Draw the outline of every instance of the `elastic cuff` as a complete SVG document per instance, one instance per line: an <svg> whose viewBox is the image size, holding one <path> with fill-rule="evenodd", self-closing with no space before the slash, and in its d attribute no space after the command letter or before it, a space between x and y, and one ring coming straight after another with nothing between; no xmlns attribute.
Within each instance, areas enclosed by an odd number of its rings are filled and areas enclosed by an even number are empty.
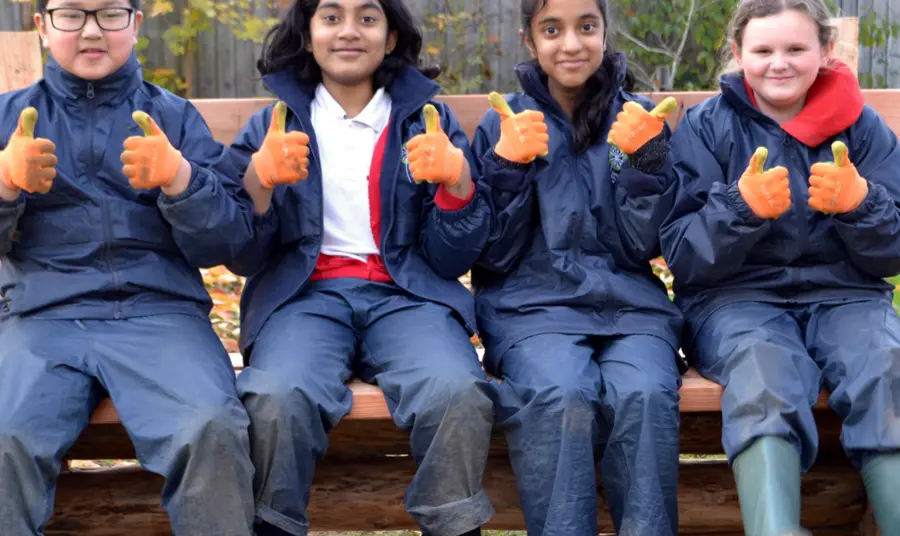
<svg viewBox="0 0 900 536"><path fill-rule="evenodd" d="M867 181L868 190L866 195L858 207L847 213L834 215L836 218L844 222L849 223L855 222L872 213L878 204L878 197L884 190L883 186ZM882 191L877 191L879 189Z"/></svg>
<svg viewBox="0 0 900 536"><path fill-rule="evenodd" d="M505 169L516 170L527 170L531 163L522 163L516 162L506 159L498 154L492 148L491 154L498 165Z"/></svg>
<svg viewBox="0 0 900 536"><path fill-rule="evenodd" d="M521 164L504 160L492 151L485 154L482 158L483 167L482 174L482 180L489 185L492 190L516 193L524 191L530 184L540 169L548 165L545 159L536 159L528 164Z"/></svg>
<svg viewBox="0 0 900 536"><path fill-rule="evenodd" d="M764 220L755 215L749 205L748 205L739 191L738 182L734 182L726 188L725 193L728 203L735 211L744 222L750 225L758 225L763 224Z"/></svg>
<svg viewBox="0 0 900 536"><path fill-rule="evenodd" d="M658 135L649 141L632 155L629 159L630 166L640 171L647 173L657 173L663 166L668 156L669 148L668 142L663 135Z"/></svg>
<svg viewBox="0 0 900 536"><path fill-rule="evenodd" d="M253 213L253 221L258 230L263 231L276 228L278 224L278 218L274 203L272 203L267 211L262 214Z"/></svg>
<svg viewBox="0 0 900 536"><path fill-rule="evenodd" d="M204 174L200 173L200 167L189 161L189 163L191 170L191 176L188 185L184 191L175 196L169 196L164 193L161 193L160 200L165 203L172 204L182 201L190 197L205 185Z"/></svg>
<svg viewBox="0 0 900 536"><path fill-rule="evenodd" d="M455 211L460 210L466 207L474 197L476 188L474 185L469 195L466 199L462 199L451 194L443 184L441 184L438 189L434 199L435 204L441 209L447 211Z"/></svg>
<svg viewBox="0 0 900 536"><path fill-rule="evenodd" d="M11 201L0 199L0 211L13 211L20 208L24 208L25 200L25 193L21 193L15 200Z"/></svg>

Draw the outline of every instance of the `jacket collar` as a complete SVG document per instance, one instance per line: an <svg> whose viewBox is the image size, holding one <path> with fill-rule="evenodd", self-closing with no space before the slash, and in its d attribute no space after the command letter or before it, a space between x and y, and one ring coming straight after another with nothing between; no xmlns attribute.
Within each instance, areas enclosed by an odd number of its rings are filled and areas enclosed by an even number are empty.
<svg viewBox="0 0 900 536"><path fill-rule="evenodd" d="M416 112L437 94L440 88L437 83L429 79L415 68L411 66L405 66L385 89L391 98L392 106L392 115L404 118L409 116ZM317 85L305 84L298 80L293 70L284 70L262 76L263 81L267 88L279 99L285 102L295 114L301 114L301 117L308 118L311 103L314 98Z"/></svg>
<svg viewBox="0 0 900 536"><path fill-rule="evenodd" d="M81 99L91 99L96 102L110 102L122 100L136 90L143 82L141 67L136 55L132 54L123 66L113 73L100 80L87 80L80 78L64 69L50 56L45 68L44 78L52 94L60 99L68 101L77 101Z"/></svg>
<svg viewBox="0 0 900 536"><path fill-rule="evenodd" d="M548 109L557 109L561 113L559 105L550 94L548 84L548 77L535 61L517 64L515 71L520 83L523 92L540 103ZM627 62L623 53L614 53L604 57L601 67L612 71L615 90L610 93L614 97L624 82L627 74Z"/></svg>

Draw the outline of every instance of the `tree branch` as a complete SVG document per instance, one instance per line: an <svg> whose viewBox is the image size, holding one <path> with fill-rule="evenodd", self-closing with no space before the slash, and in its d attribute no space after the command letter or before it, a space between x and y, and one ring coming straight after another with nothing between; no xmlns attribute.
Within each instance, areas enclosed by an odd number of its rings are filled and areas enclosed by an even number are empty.
<svg viewBox="0 0 900 536"><path fill-rule="evenodd" d="M682 55L689 35L692 28L692 21L697 6L696 4L696 0L690 0L690 5L684 26L683 34L676 53L672 58L670 80L674 82L678 72L682 58Z"/></svg>
<svg viewBox="0 0 900 536"><path fill-rule="evenodd" d="M644 68L644 67L636 62L632 63L629 63L628 68L634 75L637 83L645 85L648 91L658 91L659 89L653 78Z"/></svg>
<svg viewBox="0 0 900 536"><path fill-rule="evenodd" d="M671 58L674 58L674 54L668 50L651 46L639 39L633 36L629 32L617 27L616 32L623 37L630 41L637 46L648 52L664 55Z"/></svg>

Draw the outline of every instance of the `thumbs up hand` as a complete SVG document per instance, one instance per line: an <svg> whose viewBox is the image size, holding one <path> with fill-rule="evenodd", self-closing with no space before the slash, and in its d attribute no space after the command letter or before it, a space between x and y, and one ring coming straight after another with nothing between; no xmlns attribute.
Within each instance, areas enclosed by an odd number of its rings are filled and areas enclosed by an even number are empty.
<svg viewBox="0 0 900 536"><path fill-rule="evenodd" d="M173 184L184 160L180 152L173 147L164 133L152 118L146 113L142 111L135 111L132 115L133 120L144 130L144 136L133 136L126 139L123 145L124 150L120 156L123 163L123 173L129 180L132 187L136 189L150 189L160 187L166 188Z"/></svg>
<svg viewBox="0 0 900 536"><path fill-rule="evenodd" d="M548 152L549 135L547 134L548 128L545 122L543 113L536 110L526 110L518 114L514 113L505 99L498 92L491 92L488 97L492 108L499 114L501 121L501 133L500 138L494 148L495 153L506 160L522 164L529 163L539 156L546 156Z"/></svg>
<svg viewBox="0 0 900 536"><path fill-rule="evenodd" d="M413 137L407 144L409 169L414 181L419 182L425 181L438 184L443 184L447 187L455 186L462 176L465 162L463 151L453 145L448 137L442 130L438 113L435 107L430 104L426 104L423 110L426 126L426 132Z"/></svg>
<svg viewBox="0 0 900 536"><path fill-rule="evenodd" d="M8 144L0 153L0 179L6 188L15 192L22 190L31 193L46 193L51 189L53 181L56 175L55 167L57 163L57 158L54 153L56 148L52 141L40 138L34 139L34 131L39 112L34 108L30 107L22 111L19 118L17 129L10 138Z"/></svg>
<svg viewBox="0 0 900 536"><path fill-rule="evenodd" d="M842 141L837 141L832 144L834 163L821 162L811 165L811 175L809 181L809 206L814 209L825 213L834 214L846 213L855 210L862 202L868 193L868 185L866 180L859 175L854 165L850 162L846 145Z"/></svg>
<svg viewBox="0 0 900 536"><path fill-rule="evenodd" d="M738 182L738 187L741 195L756 216L765 219L776 219L791 207L791 195L787 169L781 166L764 171L764 165L768 155L766 147L759 147L751 158L749 166Z"/></svg>
<svg viewBox="0 0 900 536"><path fill-rule="evenodd" d="M287 105L280 100L274 107L272 120L265 138L259 150L253 154L251 160L261 185L267 189L271 189L280 184L292 184L308 178L308 171L309 137L301 131L286 132Z"/></svg>
<svg viewBox="0 0 900 536"><path fill-rule="evenodd" d="M672 97L667 97L650 112L636 102L630 101L625 103L621 112L617 113L617 119L610 129L608 136L608 143L615 144L625 155L632 155L654 138L660 135L663 131L666 118L677 109L677 100Z"/></svg>

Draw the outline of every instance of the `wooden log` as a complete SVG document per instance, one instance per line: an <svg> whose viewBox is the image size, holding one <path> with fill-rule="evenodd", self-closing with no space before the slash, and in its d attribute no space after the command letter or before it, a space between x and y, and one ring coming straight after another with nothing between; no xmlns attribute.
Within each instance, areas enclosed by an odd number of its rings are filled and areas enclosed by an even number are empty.
<svg viewBox="0 0 900 536"><path fill-rule="evenodd" d="M38 34L34 32L0 32L0 93L11 91L24 88L38 81L42 76L42 61Z"/></svg>
<svg viewBox="0 0 900 536"><path fill-rule="evenodd" d="M112 536L125 533L131 536L166 536L167 518L158 501L163 479L138 469L127 467L114 469L69 471L60 478L55 513L46 535ZM416 528L402 505L403 494L414 472L414 463L408 458L393 457L374 460L343 460L339 463L325 463L318 469L309 511L314 530L379 530ZM740 511L732 476L725 462L702 462L682 463L679 478L680 533L687 535L738 534L741 529ZM865 513L865 500L860 477L847 465L818 466L803 478L803 523L820 534L819 529L828 529L837 534L853 534ZM497 511L488 526L495 529L517 530L524 526L513 475L506 458L491 458L485 477L485 487ZM613 532L601 493L598 501L600 509L600 531Z"/></svg>

